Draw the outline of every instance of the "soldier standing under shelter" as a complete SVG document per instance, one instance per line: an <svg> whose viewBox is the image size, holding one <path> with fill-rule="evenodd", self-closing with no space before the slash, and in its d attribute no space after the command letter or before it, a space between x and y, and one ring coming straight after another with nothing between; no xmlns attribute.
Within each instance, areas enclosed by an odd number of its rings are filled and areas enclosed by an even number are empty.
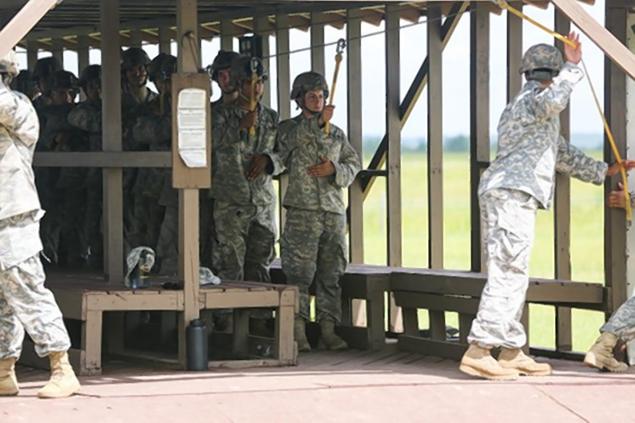
<svg viewBox="0 0 635 423"><path fill-rule="evenodd" d="M34 342L37 354L41 357L49 357L51 372L51 380L37 393L40 398L57 398L69 396L79 391L80 385L69 363L67 352L71 345L60 311L51 292L44 287L45 276L39 256L42 246L39 236L39 221L44 213L39 203L32 167L32 160L38 138L39 124L36 112L28 98L7 88L18 73L16 54L12 51L0 59L0 283L0 396L18 395L19 389L15 373L15 363L20 357L25 328Z"/></svg>
<svg viewBox="0 0 635 423"><path fill-rule="evenodd" d="M279 158L289 172L289 185L282 205L287 209L286 220L281 241L281 253L282 269L289 283L298 285L300 309L295 321L294 331L299 351L310 351L310 346L306 338L305 323L310 319L309 288L314 280L316 284L316 312L321 331L321 341L327 349L334 350L347 349L347 344L334 331L335 325L341 321L341 289L339 281L347 266L346 223L346 207L343 200L342 191L352 184L361 167L360 158L348 141L344 132L336 126L328 123L333 115L334 106L324 104L329 94L328 86L323 76L315 71L299 74L294 80L291 95L302 111L298 116L281 122L278 133Z"/></svg>
<svg viewBox="0 0 635 423"><path fill-rule="evenodd" d="M575 48L565 43L565 64L559 50L551 45L541 44L531 47L523 56L521 71L527 80L521 91L504 109L498 125L498 150L496 158L482 176L479 190L483 246L487 259L488 278L480 300L479 310L468 338L469 346L461 361L460 370L470 375L491 379L507 380L516 378L520 375L550 375L551 367L545 363L537 363L521 351L527 340L521 320L528 284L528 265L534 234L535 215L538 208L548 209L552 202L555 172L572 176L583 181L602 184L607 175L612 176L620 171L619 165L608 166L587 156L571 145L561 136L559 115L567 107L573 87L584 77L577 65L581 59L581 49L576 33L570 33L569 38L578 44ZM497 361L491 355L492 347L502 347ZM630 169L635 166L635 162L625 162L625 166Z"/></svg>

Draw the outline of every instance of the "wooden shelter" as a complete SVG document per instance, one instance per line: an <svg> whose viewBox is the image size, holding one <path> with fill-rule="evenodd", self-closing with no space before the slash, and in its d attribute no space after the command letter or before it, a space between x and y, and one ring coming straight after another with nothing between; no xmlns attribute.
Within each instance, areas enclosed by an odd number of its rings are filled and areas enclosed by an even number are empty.
<svg viewBox="0 0 635 423"><path fill-rule="evenodd" d="M363 202L375 182L385 183L387 196L387 236L386 267L376 272L390 275L390 282L381 289L393 293L397 305L403 307L403 334L399 342L405 349L415 349L437 355L457 357L465 346L446 340L444 311L459 312L461 339L464 343L483 283L477 189L481 173L490 161L489 90L490 14L503 12L490 1L434 1L420 2L328 1L66 0L47 13L19 44L27 49L29 67L34 65L39 50L49 50L58 58L65 49L77 51L80 69L88 64L88 48L101 48L103 72L103 134L103 152L69 153L43 153L36 155L35 166L62 167L100 167L104 175L105 263L106 290L120 290L123 278L122 169L130 167L174 168L174 176L187 171L174 154L158 152L123 152L121 139L120 78L119 56L121 46L138 46L142 43L158 44L161 52L169 52L171 41L177 41L180 73L195 73L201 67L200 40L220 37L222 48L232 49L234 37L252 33L275 36L276 51L271 51L268 37L263 38L264 55L277 54L277 102L281 119L290 117L289 35L291 27L311 32L311 68L325 72L325 25L347 30L348 135L353 147L362 152L362 87L359 75L362 68L361 23L385 24L386 132L367 169L362 171L349 191L350 261L363 266ZM443 256L442 53L461 18L470 20L470 78L471 272L444 270ZM567 356L572 346L571 307L611 312L627 298L627 287L635 270L627 259L629 248L635 247L635 235L628 231L623 211L605 209L605 285L571 282L570 233L570 186L567 178L558 176L555 203L554 280L533 280L527 300L556 307L556 351L541 351L545 354ZM575 0L557 0L554 27L560 33L568 33L572 19L615 60L606 60L604 108L622 153L626 157L627 139L635 139L627 129L628 115L633 113L632 99L633 87L624 70L633 75L629 55L615 50L609 33L632 50L631 24L635 23L635 0L606 0L606 29L594 27L579 11ZM428 102L428 221L429 269L402 269L401 130L418 100ZM174 295L172 309L181 312L181 334L188 321L198 316L205 299L198 289L198 189L208 186L209 178L185 178L180 186L180 278L184 283L184 291ZM427 20L427 53L413 81L400 81L400 20L415 22ZM521 88L521 77L517 72L522 57L523 21L509 13L507 17L507 93L510 98ZM366 289L372 282L367 270L353 271L343 279L365 279L363 289L349 292L351 298L366 298ZM429 309L431 338L420 338L417 323L417 309ZM0 19L9 20L26 0L4 0L0 6ZM391 303L391 329L400 330L402 323L398 307ZM548 1L511 2L517 8L548 5ZM569 135L568 111L561 116L564 135ZM371 315L375 328L383 318L383 303L380 314ZM401 83L410 84L405 97L400 96ZM351 311L349 321L357 320L358 304ZM609 148L605 150L605 160L613 161ZM426 99L419 99L425 85L428 89ZM294 362L287 350L285 362ZM282 193L286 185L283 177L280 184Z"/></svg>

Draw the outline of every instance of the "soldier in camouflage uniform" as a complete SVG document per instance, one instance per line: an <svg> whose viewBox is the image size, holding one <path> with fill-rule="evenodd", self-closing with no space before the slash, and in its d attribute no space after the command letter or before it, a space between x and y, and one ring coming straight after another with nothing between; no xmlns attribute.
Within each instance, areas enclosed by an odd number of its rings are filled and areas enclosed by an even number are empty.
<svg viewBox="0 0 635 423"><path fill-rule="evenodd" d="M36 63L32 74L32 78L40 94L39 96L33 99L33 104L38 114L40 108L51 104L51 86L54 73L63 69L59 62L56 58L52 56L40 59Z"/></svg>
<svg viewBox="0 0 635 423"><path fill-rule="evenodd" d="M31 100L33 100L40 95L39 89L33 80L32 74L27 70L22 70L14 80L11 87L14 91L18 91L24 94Z"/></svg>
<svg viewBox="0 0 635 423"><path fill-rule="evenodd" d="M143 146L136 143L132 131L138 117L144 114L146 109L153 100L157 98L157 94L152 91L146 86L148 78L147 67L151 62L147 54L142 48L132 47L122 52L122 96L121 100L122 108L122 127L123 147L124 151L140 151L147 150L147 146ZM137 179L138 169L128 168L124 170L123 180L124 200L124 236L128 248L137 247L138 240L134 239L135 213L134 209L135 203L134 187Z"/></svg>
<svg viewBox="0 0 635 423"><path fill-rule="evenodd" d="M278 118L277 113L260 102L264 89L264 81L268 76L259 60L256 71L255 95L256 105L255 110L250 110L252 78L251 59L246 56L240 56L233 61L231 67L231 80L240 94L235 102L216 109L213 115L213 186L215 242L213 258L215 271L222 280L244 280L270 282L269 266L274 256L274 244L276 235L275 218L275 195L271 178L280 168L273 162ZM258 319L259 330L265 331L264 320Z"/></svg>
<svg viewBox="0 0 635 423"><path fill-rule="evenodd" d="M492 379L515 379L519 375L547 375L552 372L549 364L537 363L521 351L526 342L526 335L521 320L528 281L528 264L533 240L536 209L548 209L552 202L555 172L572 176L582 181L602 184L607 174L612 175L620 171L618 166L610 167L587 156L567 142L560 134L559 113L566 108L574 85L584 77L577 65L582 57L578 37L573 33L568 37L577 42L577 48L565 45L566 64L562 59L560 51L553 46L541 44L532 47L524 54L521 71L527 80L521 91L504 109L498 125L498 150L496 158L482 176L479 189L483 246L487 259L488 279L481 297L478 313L468 338L470 345L461 362L460 370L470 375ZM491 347L502 347L497 362L490 354Z"/></svg>
<svg viewBox="0 0 635 423"><path fill-rule="evenodd" d="M44 287L45 276L38 254L43 249L39 236L39 221L44 213L40 206L34 180L32 160L38 137L39 125L37 115L28 98L7 88L12 77L17 75L17 58L12 50L7 56L0 58L0 286L0 396L17 395L19 391L14 369L15 362L20 357L25 328L34 342L37 354L42 357L49 356L51 368L51 380L37 393L40 398L56 398L69 396L79 391L80 385L68 361L67 351L71 344L59 309L51 292Z"/></svg>
<svg viewBox="0 0 635 423"><path fill-rule="evenodd" d="M155 249L160 260L162 273L176 273L178 261L178 252L176 246L178 242L177 228L178 224L178 192L172 188L170 169L140 169L135 187L135 225L143 222L143 226L137 228L139 241L135 246L144 245ZM149 76L159 90L159 96L151 102L143 115L138 118L133 130L133 136L136 143L152 151L170 151L172 135L171 77L177 70L177 58L171 55L161 54L152 61L149 67ZM168 206L175 209L167 212Z"/></svg>
<svg viewBox="0 0 635 423"><path fill-rule="evenodd" d="M68 114L68 121L70 125L80 130L87 143L89 151L97 152L102 150L102 119L101 88L101 65L90 65L83 70L79 79L79 85L84 93L86 99L80 103ZM89 249L89 259L92 266L98 266L102 263L103 251L102 228L101 224L102 216L102 168L92 168L87 170L86 179L86 212L83 230Z"/></svg>
<svg viewBox="0 0 635 423"><path fill-rule="evenodd" d="M346 225L346 207L341 194L353 181L361 166L359 156L349 143L343 131L331 123L327 134L324 128L332 116L334 106L324 106L329 94L327 83L321 74L313 72L299 74L294 81L291 96L302 110L301 114L291 119L281 122L278 133L279 156L289 173L289 184L283 203L287 210L286 221L281 241L282 268L289 283L298 285L300 294L300 311L295 321L295 336L300 351L310 350L305 331L305 323L309 318L309 287L315 279L316 286L317 319L321 329L321 340L327 349L336 350L347 348L347 344L335 334L334 327L341 319L341 289L339 281L347 266Z"/></svg>

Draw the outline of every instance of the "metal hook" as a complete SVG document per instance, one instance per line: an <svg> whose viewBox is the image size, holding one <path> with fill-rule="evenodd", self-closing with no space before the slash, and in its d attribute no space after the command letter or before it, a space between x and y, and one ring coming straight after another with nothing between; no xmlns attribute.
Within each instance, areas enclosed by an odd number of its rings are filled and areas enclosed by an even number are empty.
<svg viewBox="0 0 635 423"><path fill-rule="evenodd" d="M347 44L345 39L344 38L340 38L337 43L336 52L337 54L341 54L344 50L345 49Z"/></svg>
<svg viewBox="0 0 635 423"><path fill-rule="evenodd" d="M250 68L252 72L253 73L257 73L259 62L259 61L256 57L252 57L250 61Z"/></svg>

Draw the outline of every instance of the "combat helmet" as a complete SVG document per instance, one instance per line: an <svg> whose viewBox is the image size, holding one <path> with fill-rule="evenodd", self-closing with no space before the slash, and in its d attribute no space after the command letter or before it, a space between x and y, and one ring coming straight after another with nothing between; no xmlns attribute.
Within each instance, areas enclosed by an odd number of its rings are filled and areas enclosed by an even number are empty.
<svg viewBox="0 0 635 423"><path fill-rule="evenodd" d="M10 50L7 54L0 58L0 74L7 74L13 77L17 76L19 72L18 69L18 65L17 58L16 54L14 50Z"/></svg>
<svg viewBox="0 0 635 423"><path fill-rule="evenodd" d="M142 48L136 47L132 47L122 52L121 57L121 65L123 69L130 69L136 66L146 66L150 64L150 59L148 55Z"/></svg>
<svg viewBox="0 0 635 423"><path fill-rule="evenodd" d="M328 84L324 76L317 72L309 71L300 74L294 79L290 96L292 100L302 99L307 92L319 89L323 90L325 100L329 95L329 91Z"/></svg>
<svg viewBox="0 0 635 423"><path fill-rule="evenodd" d="M39 59L36 63L34 67L32 75L32 79L37 81L42 78L47 78L51 77L54 73L62 69L62 68L58 60L55 57L51 56L45 58Z"/></svg>
<svg viewBox="0 0 635 423"><path fill-rule="evenodd" d="M77 92L78 84L78 80L76 76L72 73L64 70L59 70L53 74L52 78L51 89L71 89Z"/></svg>
<svg viewBox="0 0 635 423"><path fill-rule="evenodd" d="M252 59L255 59L256 67L255 66L256 75L264 80L268 79L268 75L260 59L251 57L246 55L239 55L232 61L230 69L230 77L233 85L236 87L244 80L251 79L252 75Z"/></svg>
<svg viewBox="0 0 635 423"><path fill-rule="evenodd" d="M151 61L148 67L148 75L151 82L155 82L160 81L167 80L171 79L172 74L177 72L177 58L174 56L165 53L161 53Z"/></svg>
<svg viewBox="0 0 635 423"><path fill-rule="evenodd" d="M233 51L225 50L221 50L216 56L213 61L211 65L207 67L208 72L212 80L218 82L218 72L221 70L230 69L233 60L240 56L239 54Z"/></svg>
<svg viewBox="0 0 635 423"><path fill-rule="evenodd" d="M88 82L95 80L101 81L101 65L89 65L81 72L79 80L79 86L84 89L87 87Z"/></svg>
<svg viewBox="0 0 635 423"><path fill-rule="evenodd" d="M529 48L525 53L522 59L520 73L524 73L527 80L532 80L545 81L557 76L564 63L561 52L554 46L546 44L538 44Z"/></svg>

